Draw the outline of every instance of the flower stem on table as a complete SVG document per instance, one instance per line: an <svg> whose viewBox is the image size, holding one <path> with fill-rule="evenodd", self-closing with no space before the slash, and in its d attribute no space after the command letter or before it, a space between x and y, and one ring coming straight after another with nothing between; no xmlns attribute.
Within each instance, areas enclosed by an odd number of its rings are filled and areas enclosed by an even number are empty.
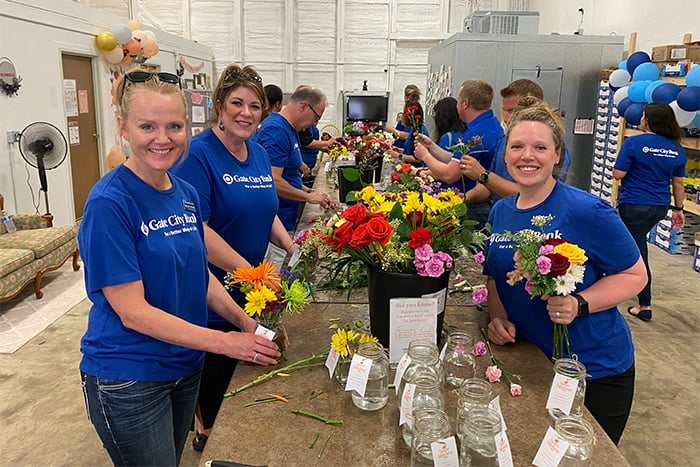
<svg viewBox="0 0 700 467"><path fill-rule="evenodd" d="M321 450L318 455L319 460L321 458L330 439L333 433L335 427L333 427L330 432L323 445Z"/></svg>
<svg viewBox="0 0 700 467"><path fill-rule="evenodd" d="M491 346L491 342L488 338L486 330L481 326L480 331L484 339L492 366L487 369L487 377L489 374L491 369L494 368L498 370L492 373L497 373L493 380L489 376L489 381L493 382L498 380L501 375L505 377L509 385L509 389L512 396L516 396L522 394L522 389L520 385L513 382L513 380L520 380L522 375L509 373L503 368L504 362L496 358Z"/></svg>
<svg viewBox="0 0 700 467"><path fill-rule="evenodd" d="M292 409L291 413L308 417L318 420L330 425L342 425L344 420L333 420L311 413L300 410Z"/></svg>

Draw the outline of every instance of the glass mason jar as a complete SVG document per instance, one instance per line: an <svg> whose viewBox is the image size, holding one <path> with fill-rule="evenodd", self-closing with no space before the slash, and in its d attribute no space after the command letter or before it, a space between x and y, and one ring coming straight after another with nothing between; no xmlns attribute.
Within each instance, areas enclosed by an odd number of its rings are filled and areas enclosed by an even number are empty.
<svg viewBox="0 0 700 467"><path fill-rule="evenodd" d="M420 409L415 411L413 415L413 435L411 447L411 467L433 466L434 464L431 443L450 437L452 435L449 418L443 410L430 408L432 409Z"/></svg>
<svg viewBox="0 0 700 467"><path fill-rule="evenodd" d="M430 408L444 410L445 406L442 385L442 380L432 367L424 364L414 366L414 370L411 374L411 379L407 382L415 385L411 407L411 416L417 410ZM413 421L402 424L401 427L404 441L410 447L412 442L413 430Z"/></svg>
<svg viewBox="0 0 700 467"><path fill-rule="evenodd" d="M360 345L357 351L358 355L370 359L372 363L370 368L364 396L362 396L355 390L352 391L352 400L355 406L361 409L370 411L374 410L378 410L384 407L388 400L388 386L389 362L383 348L380 344L373 342L365 342Z"/></svg>
<svg viewBox="0 0 700 467"><path fill-rule="evenodd" d="M442 383L444 376L444 372L442 364L439 357L439 352L437 346L429 341L415 340L410 342L407 351L407 355L411 359L403 374L398 389L398 394L401 395L406 382L410 380L414 371L417 366L422 365L431 367Z"/></svg>
<svg viewBox="0 0 700 467"><path fill-rule="evenodd" d="M458 399L456 417L456 432L459 438L463 433L463 426L469 411L474 408L487 408L493 397L491 384L485 380L478 378L470 378L463 381L458 390Z"/></svg>
<svg viewBox="0 0 700 467"><path fill-rule="evenodd" d="M335 375L336 379L341 385L341 386L345 387L348 377L350 366L352 359L351 355L346 357L339 357L336 367L335 371Z"/></svg>
<svg viewBox="0 0 700 467"><path fill-rule="evenodd" d="M562 358L555 361L554 366L555 376L559 375L574 379L578 382L571 408L568 415L581 418L583 414L583 410L586 386L586 369L584 365L576 359ZM548 409L551 418L557 419L567 415L565 412L557 408Z"/></svg>
<svg viewBox="0 0 700 467"><path fill-rule="evenodd" d="M593 438L594 434L593 427L587 421L577 417L563 417L555 421L555 430L560 437L570 443L570 445L558 465L561 467L588 467L592 466L593 448Z"/></svg>
<svg viewBox="0 0 700 467"><path fill-rule="evenodd" d="M467 414L462 428L463 432L460 438L460 466L468 467L472 466L477 467L497 467L499 463L497 452L496 437L502 430L502 424L500 416L496 410L489 408L478 407L470 410Z"/></svg>
<svg viewBox="0 0 700 467"><path fill-rule="evenodd" d="M475 358L471 351L473 347L473 338L470 334L463 330L454 330L447 335L446 351L444 357L444 369L446 382L455 387L459 387L464 380L475 377Z"/></svg>

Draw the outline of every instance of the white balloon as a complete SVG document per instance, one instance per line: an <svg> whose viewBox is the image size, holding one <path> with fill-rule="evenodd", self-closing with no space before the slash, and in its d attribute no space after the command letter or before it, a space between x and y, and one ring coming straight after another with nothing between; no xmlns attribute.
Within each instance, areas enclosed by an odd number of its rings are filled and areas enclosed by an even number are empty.
<svg viewBox="0 0 700 467"><path fill-rule="evenodd" d="M626 70L621 69L617 69L610 74L609 80L609 84L617 88L620 88L626 85L630 82L631 77L630 73Z"/></svg>
<svg viewBox="0 0 700 467"><path fill-rule="evenodd" d="M125 44L131 40L132 36L132 32L130 28L125 24L121 23L116 23L113 27L111 31L115 36L119 44Z"/></svg>
<svg viewBox="0 0 700 467"><path fill-rule="evenodd" d="M154 32L149 30L144 30L144 34L149 37L155 41L157 40L157 38Z"/></svg>
<svg viewBox="0 0 700 467"><path fill-rule="evenodd" d="M614 104L617 106L621 100L627 97L628 97L629 86L625 86L616 90L613 97Z"/></svg>
<svg viewBox="0 0 700 467"><path fill-rule="evenodd" d="M113 50L109 51L103 51L102 53L105 60L109 63L113 64L117 64L121 62L124 56L124 52L120 46L116 46Z"/></svg>
<svg viewBox="0 0 700 467"><path fill-rule="evenodd" d="M685 127L689 126L692 122L697 112L691 112L681 109L678 105L677 101L673 100L669 105L672 109L675 115L677 122L680 127Z"/></svg>

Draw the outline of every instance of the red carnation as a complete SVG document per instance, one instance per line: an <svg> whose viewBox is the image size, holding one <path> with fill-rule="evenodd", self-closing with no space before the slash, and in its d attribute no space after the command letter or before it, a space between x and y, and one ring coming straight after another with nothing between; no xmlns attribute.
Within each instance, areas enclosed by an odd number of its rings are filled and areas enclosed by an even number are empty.
<svg viewBox="0 0 700 467"><path fill-rule="evenodd" d="M551 254L546 256L551 260L551 273L550 271L552 277L558 277L564 275L567 271L570 265L568 258L560 254L556 253Z"/></svg>
<svg viewBox="0 0 700 467"><path fill-rule="evenodd" d="M392 173L391 176L391 181L394 182L399 182L401 179L401 174L399 173Z"/></svg>
<svg viewBox="0 0 700 467"><path fill-rule="evenodd" d="M429 244L432 237L432 232L428 229L422 228L418 228L410 232L410 240L407 245L413 248L418 248L426 244Z"/></svg>

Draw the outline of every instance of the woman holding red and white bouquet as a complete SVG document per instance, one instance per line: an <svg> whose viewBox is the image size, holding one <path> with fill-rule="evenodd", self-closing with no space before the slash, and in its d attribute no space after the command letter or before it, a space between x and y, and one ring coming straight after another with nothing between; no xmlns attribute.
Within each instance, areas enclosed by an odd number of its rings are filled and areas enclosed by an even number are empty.
<svg viewBox="0 0 700 467"><path fill-rule="evenodd" d="M484 272L487 276L489 316L488 335L491 341L500 345L515 341L517 333L535 344L549 357L554 353L553 339L562 328L571 347L563 346L563 356L576 355L588 372L585 405L615 443L619 442L631 408L634 388L634 350L630 330L616 306L640 291L646 282L646 273L638 248L616 212L607 202L580 190L556 181L552 174L561 159L564 131L561 120L547 104L543 102L512 116L507 129L505 159L509 172L518 185L519 193L495 203L488 218L494 230L487 247Z"/></svg>

